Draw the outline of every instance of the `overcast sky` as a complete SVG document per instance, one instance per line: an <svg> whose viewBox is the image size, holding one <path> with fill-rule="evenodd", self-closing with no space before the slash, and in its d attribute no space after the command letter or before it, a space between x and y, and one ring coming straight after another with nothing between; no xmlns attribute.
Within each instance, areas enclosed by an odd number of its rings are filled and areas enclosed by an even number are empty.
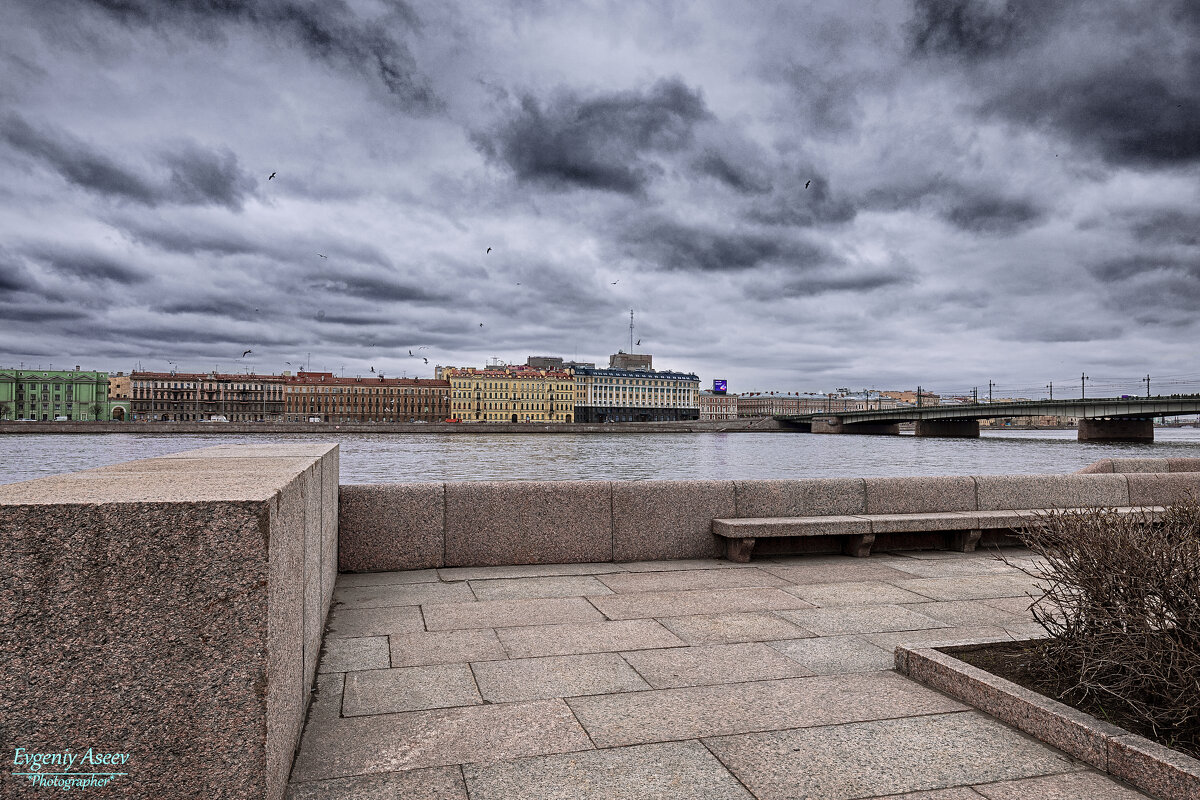
<svg viewBox="0 0 1200 800"><path fill-rule="evenodd" d="M263 0L242 11L222 0L6 0L0 13L0 364L118 369L286 371L304 363L345 373L432 376L434 364L472 365L549 354L600 362L629 343L629 309L655 366L730 379L730 391L929 387L948 393L995 381L1001 394L1078 396L1081 371L1093 378L1088 394L1137 392L1149 372L1155 392L1200 388L1200 2L1127 2L628 2Z"/></svg>

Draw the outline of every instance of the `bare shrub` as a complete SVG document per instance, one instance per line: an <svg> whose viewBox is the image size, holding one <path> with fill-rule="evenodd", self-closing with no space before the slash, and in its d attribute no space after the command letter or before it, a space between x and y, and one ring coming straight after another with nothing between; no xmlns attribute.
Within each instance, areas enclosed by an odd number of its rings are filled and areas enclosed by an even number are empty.
<svg viewBox="0 0 1200 800"><path fill-rule="evenodd" d="M1021 533L1024 543L1044 559L1040 579L1049 589L1032 607L1035 619L1051 636L1038 645L1042 665L1058 688L1060 700L1093 710L1116 721L1134 719L1148 736L1194 754L1200 754L1200 507L1193 502L1170 507L1156 522L1149 514L1121 515L1112 510L1066 511L1045 515Z"/></svg>

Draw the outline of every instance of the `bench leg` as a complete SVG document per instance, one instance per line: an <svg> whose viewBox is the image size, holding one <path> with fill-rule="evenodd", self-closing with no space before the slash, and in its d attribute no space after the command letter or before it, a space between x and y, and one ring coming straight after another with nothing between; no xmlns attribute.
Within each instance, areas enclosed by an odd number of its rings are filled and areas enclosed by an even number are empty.
<svg viewBox="0 0 1200 800"><path fill-rule="evenodd" d="M729 561L740 563L748 563L756 540L753 536L743 538L730 538L726 540L726 556Z"/></svg>
<svg viewBox="0 0 1200 800"><path fill-rule="evenodd" d="M982 530L972 530L957 532L953 533L953 548L960 552L974 552L981 537Z"/></svg>
<svg viewBox="0 0 1200 800"><path fill-rule="evenodd" d="M857 557L868 557L870 553L875 537L875 534L861 534L857 535L849 535L845 544L843 552L847 555Z"/></svg>

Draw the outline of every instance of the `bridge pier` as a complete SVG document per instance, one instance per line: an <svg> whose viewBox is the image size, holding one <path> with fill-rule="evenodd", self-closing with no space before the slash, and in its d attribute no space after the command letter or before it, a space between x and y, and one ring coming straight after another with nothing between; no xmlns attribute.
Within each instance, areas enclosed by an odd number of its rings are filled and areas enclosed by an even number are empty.
<svg viewBox="0 0 1200 800"><path fill-rule="evenodd" d="M915 425L915 436L920 437L942 437L965 438L978 438L980 434L979 420L973 419L965 420L916 420Z"/></svg>
<svg viewBox="0 0 1200 800"><path fill-rule="evenodd" d="M811 433L842 434L891 435L899 435L899 423L843 423L841 417L833 416L829 417L813 417Z"/></svg>
<svg viewBox="0 0 1200 800"><path fill-rule="evenodd" d="M1152 419L1131 419L1127 418L1107 419L1081 418L1078 424L1077 441L1126 441L1149 442L1154 441L1153 423Z"/></svg>

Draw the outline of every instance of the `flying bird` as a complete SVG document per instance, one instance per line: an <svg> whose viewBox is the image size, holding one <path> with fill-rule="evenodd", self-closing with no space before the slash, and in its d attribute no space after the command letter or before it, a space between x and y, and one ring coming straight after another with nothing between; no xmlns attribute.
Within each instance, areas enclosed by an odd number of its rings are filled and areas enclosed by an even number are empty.
<svg viewBox="0 0 1200 800"><path fill-rule="evenodd" d="M490 253L492 248L488 247L486 251L486 253Z"/></svg>
<svg viewBox="0 0 1200 800"><path fill-rule="evenodd" d="M408 353L410 357L413 357L414 355L411 349L409 349Z"/></svg>
<svg viewBox="0 0 1200 800"><path fill-rule="evenodd" d="M811 180L807 180L805 186L806 189L810 187L809 186L811 182Z"/></svg>
<svg viewBox="0 0 1200 800"><path fill-rule="evenodd" d="M322 258L328 258L327 255L319 253L317 253L318 256Z"/></svg>
<svg viewBox="0 0 1200 800"><path fill-rule="evenodd" d="M248 349L243 352L243 353L241 357L243 358L247 355L252 353L252 349Z"/></svg>
<svg viewBox="0 0 1200 800"><path fill-rule="evenodd" d="M480 322L482 323L479 323L479 327L484 327L484 323Z"/></svg>
<svg viewBox="0 0 1200 800"><path fill-rule="evenodd" d="M618 280L611 282L610 286L611 285L617 285L615 284L619 283L619 278Z"/></svg>
<svg viewBox="0 0 1200 800"><path fill-rule="evenodd" d="M641 343L640 337L636 343L636 345L640 345Z"/></svg>
<svg viewBox="0 0 1200 800"><path fill-rule="evenodd" d="M276 172L272 172L268 178L268 180L271 180L272 179L276 176Z"/></svg>
<svg viewBox="0 0 1200 800"><path fill-rule="evenodd" d="M423 358L425 364L427 365L428 363L428 358Z"/></svg>
<svg viewBox="0 0 1200 800"><path fill-rule="evenodd" d="M373 366L369 368L371 373L375 373L376 371L374 367Z"/></svg>

